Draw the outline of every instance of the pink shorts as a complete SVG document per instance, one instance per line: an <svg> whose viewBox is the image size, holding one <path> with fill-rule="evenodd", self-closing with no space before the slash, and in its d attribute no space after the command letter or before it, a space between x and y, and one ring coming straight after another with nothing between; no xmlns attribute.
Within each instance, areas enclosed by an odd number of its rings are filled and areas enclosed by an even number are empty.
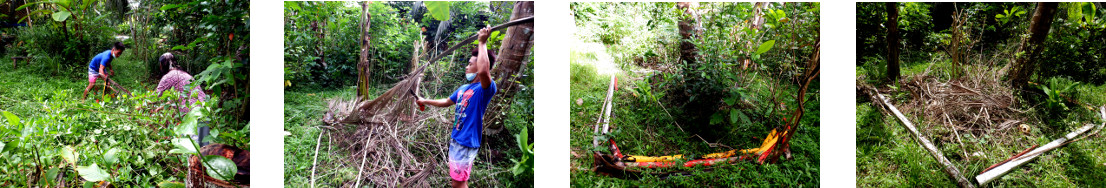
<svg viewBox="0 0 1106 188"><path fill-rule="evenodd" d="M89 68L88 71L88 79L89 83L94 83L99 76L100 76L96 70Z"/></svg>
<svg viewBox="0 0 1106 188"><path fill-rule="evenodd" d="M451 178L455 181L468 181L476 155L477 155L478 148L470 148L462 145L451 139L448 156L449 172Z"/></svg>

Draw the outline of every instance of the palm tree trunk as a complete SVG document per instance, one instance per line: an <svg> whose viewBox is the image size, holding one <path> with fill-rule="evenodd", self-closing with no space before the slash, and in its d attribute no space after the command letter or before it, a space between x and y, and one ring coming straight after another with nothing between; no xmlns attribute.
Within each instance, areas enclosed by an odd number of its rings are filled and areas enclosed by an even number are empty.
<svg viewBox="0 0 1106 188"><path fill-rule="evenodd" d="M360 54L359 62L357 66L358 76L357 94L361 97L368 97L369 94L371 69L373 69L373 65L370 61L369 57L371 46L370 42L371 40L369 33L371 26L371 16L368 11L368 2L362 2L361 4L363 13L361 17L361 29L362 34L361 43L362 48Z"/></svg>
<svg viewBox="0 0 1106 188"><path fill-rule="evenodd" d="M691 7L694 4L691 2L677 2L677 8L681 10L685 15L681 17L678 22L679 34L681 37L680 47L681 51L681 59L688 64L695 64L696 60L695 59L697 51L695 45L691 41L695 32L695 25L694 12Z"/></svg>
<svg viewBox="0 0 1106 188"><path fill-rule="evenodd" d="M485 124L484 134L489 135L495 134L503 130L504 121L509 115L505 113L509 108L513 99L513 96L519 88L517 80L524 72L526 59L530 54L533 43L534 24L532 22L514 26L507 29L506 34L499 51L492 74L498 89L496 96L489 111L491 115L488 119ZM515 3L513 11L510 20L529 17L534 16L534 8L533 1L521 1Z"/></svg>

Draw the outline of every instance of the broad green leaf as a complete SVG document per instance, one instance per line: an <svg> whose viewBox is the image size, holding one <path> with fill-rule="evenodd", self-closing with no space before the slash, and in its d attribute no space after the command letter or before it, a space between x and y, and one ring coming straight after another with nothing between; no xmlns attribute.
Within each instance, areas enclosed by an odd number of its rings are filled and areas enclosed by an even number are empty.
<svg viewBox="0 0 1106 188"><path fill-rule="evenodd" d="M428 1L424 3L428 10L428 13L435 19L439 21L444 21L450 18L449 10L452 2L447 1Z"/></svg>
<svg viewBox="0 0 1106 188"><path fill-rule="evenodd" d="M3 148L3 150L0 150L0 153L6 152L6 144L4 142L0 142L0 148Z"/></svg>
<svg viewBox="0 0 1106 188"><path fill-rule="evenodd" d="M197 126L198 120L203 116L202 111L201 113L202 108L192 108L184 118L181 124L177 127L176 132L177 135L193 135L197 134Z"/></svg>
<svg viewBox="0 0 1106 188"><path fill-rule="evenodd" d="M78 154L73 147L69 146L65 146L65 147L61 149L61 153L60 154L62 158L72 166L76 166L76 163L79 156L79 152Z"/></svg>
<svg viewBox="0 0 1106 188"><path fill-rule="evenodd" d="M93 163L92 165L86 166L78 166L76 169L81 177L86 180L90 182L95 182L107 180L110 178L110 174L109 174L104 170L100 168L97 164Z"/></svg>
<svg viewBox="0 0 1106 188"><path fill-rule="evenodd" d="M20 120L21 119L12 113L7 111L3 111L2 113L9 123L9 125L19 125Z"/></svg>
<svg viewBox="0 0 1106 188"><path fill-rule="evenodd" d="M1094 19L1096 15L1096 7L1094 3L1088 2L1083 2L1082 10L1082 14L1086 22L1093 22Z"/></svg>
<svg viewBox="0 0 1106 188"><path fill-rule="evenodd" d="M1082 17L1083 19L1083 13L1082 9L1083 7L1081 2L1074 2L1072 3L1065 3L1067 8L1068 21L1070 21L1082 24L1083 22Z"/></svg>
<svg viewBox="0 0 1106 188"><path fill-rule="evenodd" d="M3 146L3 152L13 152L17 149L19 145L19 141L15 140L17 141L13 141L6 143L7 144Z"/></svg>
<svg viewBox="0 0 1106 188"><path fill-rule="evenodd" d="M62 10L63 11L58 11L52 14L52 17L55 21L60 22L66 21L72 14L71 12Z"/></svg>
<svg viewBox="0 0 1106 188"><path fill-rule="evenodd" d="M165 11L171 9L179 8L183 6L182 5L176 4L166 4L168 5L164 5L161 7L160 8L161 11Z"/></svg>
<svg viewBox="0 0 1106 188"><path fill-rule="evenodd" d="M222 156L214 155L203 156L206 164L206 171L208 175L217 179L224 180L229 180L233 178L237 171L237 168L233 161Z"/></svg>
<svg viewBox="0 0 1106 188"><path fill-rule="evenodd" d="M741 112L738 110L731 110L730 113L730 122L735 125L740 118Z"/></svg>
<svg viewBox="0 0 1106 188"><path fill-rule="evenodd" d="M765 42L760 45L755 53L755 55L759 55L766 52L772 48L774 46L775 40L770 40Z"/></svg>
<svg viewBox="0 0 1106 188"><path fill-rule="evenodd" d="M286 7L287 7L293 10L302 10L302 8L297 4L300 2L285 2Z"/></svg>
<svg viewBox="0 0 1106 188"><path fill-rule="evenodd" d="M171 141L175 149L173 149L168 152L173 153L179 153L192 154L199 153L196 151L198 151L196 147L189 138L175 138Z"/></svg>
<svg viewBox="0 0 1106 188"><path fill-rule="evenodd" d="M107 164L115 164L119 162L119 155L122 151L121 149L117 148L110 148L104 155L104 159Z"/></svg>
<svg viewBox="0 0 1106 188"><path fill-rule="evenodd" d="M59 172L59 168L49 168L51 169L47 170L45 178L46 177L57 177L57 175Z"/></svg>
<svg viewBox="0 0 1106 188"><path fill-rule="evenodd" d="M183 183L177 182L163 181L165 182L162 182L158 183L158 187L163 188L185 188L185 186Z"/></svg>

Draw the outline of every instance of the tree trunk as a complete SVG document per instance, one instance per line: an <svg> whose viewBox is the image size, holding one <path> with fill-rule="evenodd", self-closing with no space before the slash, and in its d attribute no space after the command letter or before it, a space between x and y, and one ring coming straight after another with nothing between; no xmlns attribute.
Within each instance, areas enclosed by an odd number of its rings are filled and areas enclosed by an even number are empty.
<svg viewBox="0 0 1106 188"><path fill-rule="evenodd" d="M898 80L900 73L899 57L900 49L900 36L898 26L898 19L899 15L896 2L886 2L887 19L885 26L886 25L888 29L888 35L885 37L888 44L888 55L887 74L887 78L893 82Z"/></svg>
<svg viewBox="0 0 1106 188"><path fill-rule="evenodd" d="M484 134L489 135L496 134L504 129L504 121L510 115L506 114L513 100L513 96L519 87L518 77L524 73L526 58L529 56L533 43L534 23L525 23L508 28L505 36L500 47L492 74L498 90L491 107L488 111L491 116L485 122ZM522 18L534 16L534 8L533 1L521 1L515 3L510 20Z"/></svg>
<svg viewBox="0 0 1106 188"><path fill-rule="evenodd" d="M370 42L371 40L369 33L371 26L371 16L368 11L367 7L369 2L362 2L361 5L363 12L361 18L361 31L362 35L361 42L361 49L358 66L357 64L358 77L357 94L360 97L368 97L369 94L371 69L373 69L373 65L370 61L369 57L371 46Z"/></svg>
<svg viewBox="0 0 1106 188"><path fill-rule="evenodd" d="M1009 74L1009 78L1008 82L1015 88L1021 88L1025 86L1033 72L1035 72L1036 66L1035 60L1039 57L1040 53L1045 48L1040 44L1046 39L1056 12L1057 12L1058 3L1054 2L1039 2L1034 13L1029 30L1030 37L1027 39L1023 39L1016 56Z"/></svg>
<svg viewBox="0 0 1106 188"><path fill-rule="evenodd" d="M696 7L697 3L687 2L677 2L677 8L681 10L684 14L678 22L679 34L681 37L680 47L681 51L681 59L688 64L695 64L696 60L695 59L697 51L695 45L691 41L695 32L695 15L692 9L692 5Z"/></svg>
<svg viewBox="0 0 1106 188"><path fill-rule="evenodd" d="M327 66L327 62L325 58L324 47L326 38L325 40L326 33L325 35L326 22L322 22L314 21L311 26L316 34L317 41L315 49L317 58L316 63L322 65L325 71Z"/></svg>

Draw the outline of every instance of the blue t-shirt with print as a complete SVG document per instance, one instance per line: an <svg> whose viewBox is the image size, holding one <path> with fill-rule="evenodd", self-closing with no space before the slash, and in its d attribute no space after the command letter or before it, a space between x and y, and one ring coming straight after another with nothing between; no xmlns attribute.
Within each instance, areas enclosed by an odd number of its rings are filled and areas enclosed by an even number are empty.
<svg viewBox="0 0 1106 188"><path fill-rule="evenodd" d="M468 147L475 148L480 148L482 131L482 120L486 109L492 97L496 92L496 85L493 80L488 88L483 88L480 83L471 83L460 86L449 98L455 105L455 118L451 137L461 145Z"/></svg>
<svg viewBox="0 0 1106 188"><path fill-rule="evenodd" d="M90 62L88 67L93 70L98 72L99 71L101 66L106 66L110 67L110 63L113 59L113 57L111 53L111 50L107 50L95 56Z"/></svg>

